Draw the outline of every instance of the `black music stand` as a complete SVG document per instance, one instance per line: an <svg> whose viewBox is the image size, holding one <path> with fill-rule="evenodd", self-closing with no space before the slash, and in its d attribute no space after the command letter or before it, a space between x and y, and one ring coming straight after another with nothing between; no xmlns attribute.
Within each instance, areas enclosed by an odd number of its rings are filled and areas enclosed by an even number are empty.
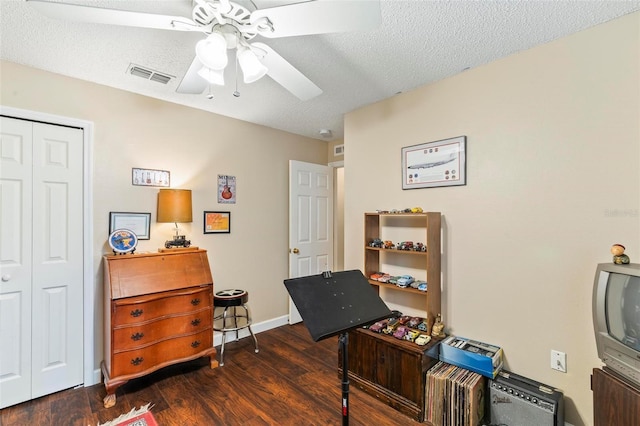
<svg viewBox="0 0 640 426"><path fill-rule="evenodd" d="M349 414L348 407L349 382L348 377L348 331L385 318L391 317L393 314L359 270L353 270L333 273L328 271L318 275L289 279L283 282L314 341L318 341L339 334L339 342L342 353L342 413L343 425L348 425Z"/></svg>

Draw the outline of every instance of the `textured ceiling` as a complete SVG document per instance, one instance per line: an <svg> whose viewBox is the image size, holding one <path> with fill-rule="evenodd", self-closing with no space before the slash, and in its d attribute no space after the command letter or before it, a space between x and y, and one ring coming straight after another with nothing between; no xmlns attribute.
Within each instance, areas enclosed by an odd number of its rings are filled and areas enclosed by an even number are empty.
<svg viewBox="0 0 640 426"><path fill-rule="evenodd" d="M380 5L382 22L375 30L269 39L258 36L253 40L266 43L302 72L323 90L323 94L309 101L302 102L268 77L246 86L241 80L237 83L240 98L232 95L236 85L232 65L227 71L227 86L213 88L213 100L201 95L178 94L176 89L194 57L194 45L203 35L198 33L90 24L53 19L42 15L28 2L23 0L0 0L0 59L176 103L318 139L330 140L343 137L343 114L360 107L444 78L532 47L579 31L640 9L640 1L515 1L450 1L382 0ZM102 1L58 0L59 2L191 17L191 0L138 0ZM127 72L132 63L176 77L166 85L133 76ZM252 10L296 1L236 1ZM319 129L332 129L333 138L324 138L319 135Z"/></svg>

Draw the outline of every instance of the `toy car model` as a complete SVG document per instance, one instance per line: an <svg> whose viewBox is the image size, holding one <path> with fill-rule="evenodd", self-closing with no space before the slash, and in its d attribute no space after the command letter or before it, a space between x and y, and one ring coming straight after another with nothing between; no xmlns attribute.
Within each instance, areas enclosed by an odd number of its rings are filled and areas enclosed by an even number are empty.
<svg viewBox="0 0 640 426"><path fill-rule="evenodd" d="M421 252L425 252L426 251L426 247L423 243L419 242L413 246L412 250Z"/></svg>
<svg viewBox="0 0 640 426"><path fill-rule="evenodd" d="M413 276L407 275L402 275L397 279L396 284L399 287L405 288L409 286L414 280Z"/></svg>
<svg viewBox="0 0 640 426"><path fill-rule="evenodd" d="M400 327L399 325L393 334L393 338L394 337L398 339L403 339L406 334L408 333L409 329L406 327L402 325Z"/></svg>
<svg viewBox="0 0 640 426"><path fill-rule="evenodd" d="M397 276L391 276L388 281L389 284L393 284L395 285L397 284L397 280L401 277Z"/></svg>
<svg viewBox="0 0 640 426"><path fill-rule="evenodd" d="M369 325L369 330L379 333L381 333L383 329L387 326L388 321L386 320L381 320L383 321L379 321L374 324L370 326Z"/></svg>
<svg viewBox="0 0 640 426"><path fill-rule="evenodd" d="M404 339L409 341L414 342L416 339L420 334L420 332L416 330L407 330L409 331L405 334Z"/></svg>
<svg viewBox="0 0 640 426"><path fill-rule="evenodd" d="M165 248L180 247L186 247L184 248L190 247L191 243L191 241L186 239L184 235L179 235L181 236L175 236L173 240L169 240L165 242Z"/></svg>
<svg viewBox="0 0 640 426"><path fill-rule="evenodd" d="M431 338L431 336L425 334L421 334L415 339L415 343L421 346L425 345L430 342Z"/></svg>
<svg viewBox="0 0 640 426"><path fill-rule="evenodd" d="M404 316L399 317L398 320L400 324L405 325L408 323L411 318L411 317L407 315L402 315Z"/></svg>
<svg viewBox="0 0 640 426"><path fill-rule="evenodd" d="M426 292L427 290L427 284L425 281L424 283L420 283L418 287L419 292L420 291L422 291Z"/></svg>
<svg viewBox="0 0 640 426"><path fill-rule="evenodd" d="M419 288L420 284L426 284L426 281L420 280L416 280L410 284L411 287L417 289Z"/></svg>
<svg viewBox="0 0 640 426"><path fill-rule="evenodd" d="M418 317L413 317L407 322L407 326L408 326L412 328L417 328L417 327L423 320L422 318Z"/></svg>
<svg viewBox="0 0 640 426"><path fill-rule="evenodd" d="M391 241L389 240L385 240L384 243L384 248L387 249L394 249L396 248L395 244Z"/></svg>
<svg viewBox="0 0 640 426"><path fill-rule="evenodd" d="M411 241L406 241L399 243L397 247L398 250L412 250L413 246L413 242Z"/></svg>
<svg viewBox="0 0 640 426"><path fill-rule="evenodd" d="M426 321L424 321L417 325L417 327L418 329L425 332L428 332L428 325Z"/></svg>
<svg viewBox="0 0 640 426"><path fill-rule="evenodd" d="M379 282L388 283L391 277L390 275L385 273L378 279Z"/></svg>
<svg viewBox="0 0 640 426"><path fill-rule="evenodd" d="M414 213L422 213L423 211L423 209L419 207L413 207L412 209L411 207L411 212Z"/></svg>
<svg viewBox="0 0 640 426"><path fill-rule="evenodd" d="M384 274L383 272L376 272L370 275L370 279L378 281Z"/></svg>
<svg viewBox="0 0 640 426"><path fill-rule="evenodd" d="M381 331L385 334L393 334L393 333L400 324L399 324L398 320L394 318L395 319L390 319L387 324L387 326Z"/></svg>
<svg viewBox="0 0 640 426"><path fill-rule="evenodd" d="M384 243L381 239L377 238L375 238L370 244L369 242L369 246L378 248L382 248Z"/></svg>

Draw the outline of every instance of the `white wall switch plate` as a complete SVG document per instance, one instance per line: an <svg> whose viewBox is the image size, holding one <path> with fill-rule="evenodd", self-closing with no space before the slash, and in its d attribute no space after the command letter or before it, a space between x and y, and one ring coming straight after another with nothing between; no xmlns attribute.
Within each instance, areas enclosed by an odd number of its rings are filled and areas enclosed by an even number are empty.
<svg viewBox="0 0 640 426"><path fill-rule="evenodd" d="M550 365L552 369L565 373L567 372L566 353L554 350L551 350L551 361Z"/></svg>

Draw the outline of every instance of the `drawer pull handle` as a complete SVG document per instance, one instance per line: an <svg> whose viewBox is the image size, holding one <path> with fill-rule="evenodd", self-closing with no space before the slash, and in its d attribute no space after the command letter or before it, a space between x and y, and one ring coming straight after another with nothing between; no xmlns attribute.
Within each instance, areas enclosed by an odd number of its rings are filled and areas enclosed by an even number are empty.
<svg viewBox="0 0 640 426"><path fill-rule="evenodd" d="M143 357L137 357L133 359L132 358L131 363L132 365L136 366L140 365L143 361L144 360Z"/></svg>
<svg viewBox="0 0 640 426"><path fill-rule="evenodd" d="M201 322L202 321L198 318L195 319L191 321L192 326L198 326Z"/></svg>
<svg viewBox="0 0 640 426"><path fill-rule="evenodd" d="M198 298L194 298L196 299L192 299L191 304L194 306L196 306L200 304L200 299Z"/></svg>
<svg viewBox="0 0 640 426"><path fill-rule="evenodd" d="M136 309L136 310L130 312L130 315L134 317L138 317L142 315L144 311L140 309Z"/></svg>
<svg viewBox="0 0 640 426"><path fill-rule="evenodd" d="M135 334L131 335L131 339L135 341L137 341L143 338L144 337L144 333L136 332Z"/></svg>
<svg viewBox="0 0 640 426"><path fill-rule="evenodd" d="M200 342L196 340L197 341L192 342L191 345L194 348L198 348L196 347L200 346Z"/></svg>

